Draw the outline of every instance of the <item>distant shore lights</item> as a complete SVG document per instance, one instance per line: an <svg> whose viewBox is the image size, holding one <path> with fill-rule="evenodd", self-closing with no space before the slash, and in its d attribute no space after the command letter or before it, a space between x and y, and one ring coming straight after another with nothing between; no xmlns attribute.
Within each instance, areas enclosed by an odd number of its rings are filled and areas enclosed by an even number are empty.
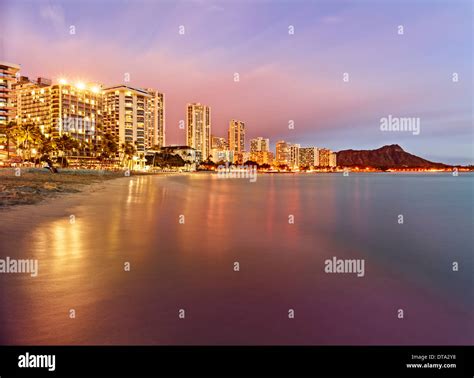
<svg viewBox="0 0 474 378"><path fill-rule="evenodd" d="M250 182L254 183L257 179L257 167L248 165L229 165L227 161L225 165L219 165L217 168L217 175L218 179L232 178L244 178L249 179Z"/></svg>

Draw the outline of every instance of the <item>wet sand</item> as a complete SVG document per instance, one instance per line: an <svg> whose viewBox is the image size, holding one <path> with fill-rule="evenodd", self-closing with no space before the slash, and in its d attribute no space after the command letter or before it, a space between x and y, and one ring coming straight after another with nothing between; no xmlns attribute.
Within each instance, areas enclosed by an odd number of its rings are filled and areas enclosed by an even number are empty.
<svg viewBox="0 0 474 378"><path fill-rule="evenodd" d="M51 198L63 194L80 192L88 185L124 176L124 172L101 171L87 170L60 170L59 173L52 173L45 169L25 168L19 170L9 169L0 169L0 210L16 205L35 204L47 198Z"/></svg>

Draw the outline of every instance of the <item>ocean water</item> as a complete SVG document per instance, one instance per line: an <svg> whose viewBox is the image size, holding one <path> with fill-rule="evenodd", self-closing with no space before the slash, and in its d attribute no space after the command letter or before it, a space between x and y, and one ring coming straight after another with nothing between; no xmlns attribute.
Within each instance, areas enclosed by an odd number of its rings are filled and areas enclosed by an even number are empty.
<svg viewBox="0 0 474 378"><path fill-rule="evenodd" d="M247 179L219 179L216 175L204 173L165 176L133 176L94 185L88 191L0 212L0 258L38 259L39 271L36 277L25 274L0 274L0 344L49 344L258 345L291 344L331 345L410 344L473 344L473 174L462 173L456 178L447 173L413 174L291 174L260 174L254 184ZM325 272L326 260L335 258L364 260L364 275ZM458 263L458 271L453 271L453 262ZM294 310L294 318L289 318L289 309ZM184 309L184 319L177 315Z"/></svg>

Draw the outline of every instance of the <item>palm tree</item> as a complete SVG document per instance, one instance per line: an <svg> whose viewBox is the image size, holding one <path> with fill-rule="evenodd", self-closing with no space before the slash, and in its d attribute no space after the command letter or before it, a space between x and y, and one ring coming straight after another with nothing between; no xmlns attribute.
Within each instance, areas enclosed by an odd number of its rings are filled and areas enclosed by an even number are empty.
<svg viewBox="0 0 474 378"><path fill-rule="evenodd" d="M29 160L31 157L31 150L34 146L38 144L40 140L42 135L39 128L35 123L27 123L21 124L12 128L12 135L16 142L16 148L21 151L22 158L24 161L25 154Z"/></svg>
<svg viewBox="0 0 474 378"><path fill-rule="evenodd" d="M122 166L129 164L129 162L135 154L136 152L136 148L131 142L127 141L125 143L121 145L121 147L122 163L121 161Z"/></svg>
<svg viewBox="0 0 474 378"><path fill-rule="evenodd" d="M80 147L82 150L82 155L85 156L92 156L92 152L94 148L94 145L92 141L86 139L82 141L81 140Z"/></svg>
<svg viewBox="0 0 474 378"><path fill-rule="evenodd" d="M111 157L113 155L114 157L118 150L118 146L116 140L116 138L111 134L107 133L105 134L104 134L101 140L100 150L101 152L101 156L107 158Z"/></svg>
<svg viewBox="0 0 474 378"><path fill-rule="evenodd" d="M38 145L38 152L41 156L40 160L44 157L45 157L49 158L49 154L57 151L57 147L55 142L53 138L44 136L42 134Z"/></svg>
<svg viewBox="0 0 474 378"><path fill-rule="evenodd" d="M79 148L79 142L73 138L66 134L62 134L60 137L54 138L54 143L56 144L57 148L61 153L61 165L64 166L65 162L64 157L69 153L73 151L78 148Z"/></svg>
<svg viewBox="0 0 474 378"><path fill-rule="evenodd" d="M118 149L118 145L115 137L111 133L107 133L102 135L100 141L96 144L96 148L99 160L101 161L101 165L103 165L105 159L108 159L116 156Z"/></svg>
<svg viewBox="0 0 474 378"><path fill-rule="evenodd" d="M9 123L1 126L0 131L0 139L2 143L5 142L7 151L7 159L11 158L10 157L10 140L14 139L14 130L17 126L16 122L14 121L10 121Z"/></svg>

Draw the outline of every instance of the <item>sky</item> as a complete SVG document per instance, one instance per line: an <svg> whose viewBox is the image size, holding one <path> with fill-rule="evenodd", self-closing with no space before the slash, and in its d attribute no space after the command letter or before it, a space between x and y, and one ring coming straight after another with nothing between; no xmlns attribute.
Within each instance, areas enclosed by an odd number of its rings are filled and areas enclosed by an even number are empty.
<svg viewBox="0 0 474 378"><path fill-rule="evenodd" d="M21 64L21 74L33 78L40 76L57 80L62 77L110 86L123 83L126 73L130 78L129 86L154 88L166 94L166 144L185 144L185 131L179 128L179 120L185 120L186 103L199 102L211 106L212 135L227 137L229 119L245 121L247 146L251 137L269 137L272 147L278 139L309 146L327 147L337 151L345 149L373 149L388 144L399 144L407 151L431 160L452 164L473 164L473 3L469 0L388 0L384 1L254 0L191 0L181 1L131 0L34 0L0 0L0 60ZM420 134L380 130L381 117L420 117ZM459 81L452 81L455 72Z"/></svg>

